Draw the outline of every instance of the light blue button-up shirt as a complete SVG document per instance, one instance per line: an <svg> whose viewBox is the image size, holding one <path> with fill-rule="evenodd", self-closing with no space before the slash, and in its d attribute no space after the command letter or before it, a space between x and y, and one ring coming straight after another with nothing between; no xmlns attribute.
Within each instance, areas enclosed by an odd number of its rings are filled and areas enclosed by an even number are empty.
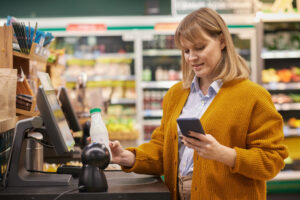
<svg viewBox="0 0 300 200"><path fill-rule="evenodd" d="M195 76L192 82L190 89L190 93L188 97L188 99L179 117L180 118L192 118L192 117L200 119L207 109L220 89L222 85L222 81L221 80L217 80L212 83L209 87L208 90L208 94L206 95L203 94L199 87L198 78ZM193 171L193 158L194 150L190 148L186 147L184 147L183 153L178 157L181 158L179 166L179 172L181 176L185 176L192 173ZM178 133L181 134L179 127L178 128Z"/></svg>

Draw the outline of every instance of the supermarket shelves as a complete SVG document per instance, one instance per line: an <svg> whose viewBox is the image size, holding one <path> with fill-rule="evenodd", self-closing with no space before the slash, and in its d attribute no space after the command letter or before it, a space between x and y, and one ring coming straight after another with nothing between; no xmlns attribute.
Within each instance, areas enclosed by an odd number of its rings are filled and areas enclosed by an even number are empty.
<svg viewBox="0 0 300 200"><path fill-rule="evenodd" d="M264 13L258 12L256 15L256 17L261 19L264 22L298 22L300 19L300 14L298 13Z"/></svg>
<svg viewBox="0 0 300 200"><path fill-rule="evenodd" d="M299 180L300 178L300 171L281 171L280 173L276 175L273 179L269 180L269 182L273 181L284 180L289 180L287 181L295 180Z"/></svg>
<svg viewBox="0 0 300 200"><path fill-rule="evenodd" d="M300 103L287 103L283 104L275 104L276 109L279 111L283 111L296 110L300 110Z"/></svg>
<svg viewBox="0 0 300 200"><path fill-rule="evenodd" d="M299 89L300 91L300 82L290 83L283 83L271 82L273 83L263 84L263 87L267 89L268 90L295 90Z"/></svg>
<svg viewBox="0 0 300 200"><path fill-rule="evenodd" d="M136 99L111 99L111 102L109 103L114 104L136 104Z"/></svg>
<svg viewBox="0 0 300 200"><path fill-rule="evenodd" d="M143 112L143 116L146 117L162 117L163 113L163 111L161 110L144 110Z"/></svg>
<svg viewBox="0 0 300 200"><path fill-rule="evenodd" d="M174 85L175 84L179 82L180 81L151 81L147 82L142 82L141 84L142 88L150 88L165 89L163 88L167 89Z"/></svg>
<svg viewBox="0 0 300 200"><path fill-rule="evenodd" d="M143 125L146 126L159 126L161 124L161 120L156 120L158 119L153 120L149 119L147 119L143 121Z"/></svg>
<svg viewBox="0 0 300 200"><path fill-rule="evenodd" d="M70 55L66 55L66 59L69 60L75 59L86 60L96 60L94 61L101 59L134 59L134 53L104 53L96 55L89 53L85 53L87 54L77 55L78 56Z"/></svg>
<svg viewBox="0 0 300 200"><path fill-rule="evenodd" d="M300 58L300 50L275 50L273 51L268 51L262 52L261 57L264 59L278 59L295 58Z"/></svg>
<svg viewBox="0 0 300 200"><path fill-rule="evenodd" d="M143 50L143 56L181 56L181 51L177 49L160 49L162 50L156 49L151 49L149 50Z"/></svg>
<svg viewBox="0 0 300 200"><path fill-rule="evenodd" d="M285 137L299 137L300 135L300 128L293 129L291 128L284 128L284 133Z"/></svg>
<svg viewBox="0 0 300 200"><path fill-rule="evenodd" d="M115 81L124 81L135 80L135 76L134 75L130 75L126 76L128 75L112 76L99 76L95 75L97 76L89 76L87 81L110 81L108 80ZM77 80L78 79L74 76L66 76L65 79L67 82L76 82Z"/></svg>
<svg viewBox="0 0 300 200"><path fill-rule="evenodd" d="M107 53L105 54L101 54L96 58L130 58L134 59L134 54L132 53Z"/></svg>
<svg viewBox="0 0 300 200"><path fill-rule="evenodd" d="M133 75L121 75L119 76L97 76L91 77L92 79L92 81L110 80L123 81L131 80L135 80L135 76Z"/></svg>

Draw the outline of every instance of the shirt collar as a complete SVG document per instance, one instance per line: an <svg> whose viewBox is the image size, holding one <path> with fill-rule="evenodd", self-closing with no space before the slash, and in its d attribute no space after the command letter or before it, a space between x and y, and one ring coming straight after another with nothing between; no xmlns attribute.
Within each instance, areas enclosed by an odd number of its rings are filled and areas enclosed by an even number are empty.
<svg viewBox="0 0 300 200"><path fill-rule="evenodd" d="M208 95L210 95L213 91L216 95L222 86L223 85L223 81L220 79L213 81L212 83L209 87L208 91ZM194 76L194 78L191 84L191 92L201 92L199 93L203 94L199 87L198 77L196 76Z"/></svg>

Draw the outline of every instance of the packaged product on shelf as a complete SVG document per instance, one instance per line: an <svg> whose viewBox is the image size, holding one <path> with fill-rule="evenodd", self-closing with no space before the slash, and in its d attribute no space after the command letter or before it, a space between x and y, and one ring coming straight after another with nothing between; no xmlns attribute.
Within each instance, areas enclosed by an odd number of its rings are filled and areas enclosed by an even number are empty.
<svg viewBox="0 0 300 200"><path fill-rule="evenodd" d="M151 81L152 79L152 72L149 66L147 66L143 69L142 76L142 80L145 81Z"/></svg>
<svg viewBox="0 0 300 200"><path fill-rule="evenodd" d="M168 72L168 80L179 80L179 72L174 69L174 67L170 67L169 71Z"/></svg>
<svg viewBox="0 0 300 200"><path fill-rule="evenodd" d="M137 89L133 88L126 87L125 89L124 96L125 98L130 99L135 99L136 97L136 90Z"/></svg>
<svg viewBox="0 0 300 200"><path fill-rule="evenodd" d="M116 86L118 87L114 87L112 97L111 95L111 99L120 99L124 97L124 91L122 86Z"/></svg>
<svg viewBox="0 0 300 200"><path fill-rule="evenodd" d="M155 72L155 80L158 81L162 81L164 77L163 76L163 70L161 66L157 66Z"/></svg>
<svg viewBox="0 0 300 200"><path fill-rule="evenodd" d="M150 110L151 108L151 92L149 90L145 90L144 93L143 97L144 99L143 98L144 104L143 102L144 106L144 110Z"/></svg>

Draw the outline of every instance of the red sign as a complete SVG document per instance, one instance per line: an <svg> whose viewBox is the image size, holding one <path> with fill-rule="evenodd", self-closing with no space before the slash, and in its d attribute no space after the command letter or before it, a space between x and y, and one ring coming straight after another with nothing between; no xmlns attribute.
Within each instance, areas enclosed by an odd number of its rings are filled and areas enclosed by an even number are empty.
<svg viewBox="0 0 300 200"><path fill-rule="evenodd" d="M69 24L66 29L68 31L105 31L107 30L107 26L104 24Z"/></svg>

